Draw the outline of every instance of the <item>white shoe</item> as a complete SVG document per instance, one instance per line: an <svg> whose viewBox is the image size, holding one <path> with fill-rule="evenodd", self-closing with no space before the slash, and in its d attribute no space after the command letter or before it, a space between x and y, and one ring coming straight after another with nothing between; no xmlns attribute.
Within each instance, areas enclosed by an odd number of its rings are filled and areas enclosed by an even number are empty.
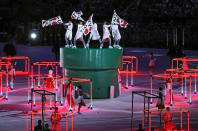
<svg viewBox="0 0 198 131"><path fill-rule="evenodd" d="M65 45L66 48L69 48L69 45Z"/></svg>
<svg viewBox="0 0 198 131"><path fill-rule="evenodd" d="M72 48L76 48L76 46L72 46Z"/></svg>
<svg viewBox="0 0 198 131"><path fill-rule="evenodd" d="M117 48L119 49L123 48L119 45L117 45Z"/></svg>
<svg viewBox="0 0 198 131"><path fill-rule="evenodd" d="M114 48L111 46L109 46L109 48Z"/></svg>
<svg viewBox="0 0 198 131"><path fill-rule="evenodd" d="M86 47L89 48L89 44L86 44Z"/></svg>

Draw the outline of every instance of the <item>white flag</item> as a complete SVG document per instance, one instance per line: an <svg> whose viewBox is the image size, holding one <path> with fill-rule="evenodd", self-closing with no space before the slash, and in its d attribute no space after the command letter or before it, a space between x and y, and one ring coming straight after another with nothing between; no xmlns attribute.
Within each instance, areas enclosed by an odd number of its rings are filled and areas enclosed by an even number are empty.
<svg viewBox="0 0 198 131"><path fill-rule="evenodd" d="M92 29L93 23L92 19L93 15L93 13L88 19L85 24L84 27L84 35L86 35L90 33Z"/></svg>
<svg viewBox="0 0 198 131"><path fill-rule="evenodd" d="M128 24L125 20L122 19L117 15L115 9L114 12L112 19L112 23L111 21L112 24L117 24L121 26L123 29L123 27L126 28Z"/></svg>
<svg viewBox="0 0 198 131"><path fill-rule="evenodd" d="M84 20L81 16L83 15L82 11L78 11L78 12L73 11L72 16L71 14L71 19L74 19L84 21Z"/></svg>
<svg viewBox="0 0 198 131"><path fill-rule="evenodd" d="M59 16L52 18L48 20L42 20L42 27L51 26L52 25L63 24L62 18Z"/></svg>

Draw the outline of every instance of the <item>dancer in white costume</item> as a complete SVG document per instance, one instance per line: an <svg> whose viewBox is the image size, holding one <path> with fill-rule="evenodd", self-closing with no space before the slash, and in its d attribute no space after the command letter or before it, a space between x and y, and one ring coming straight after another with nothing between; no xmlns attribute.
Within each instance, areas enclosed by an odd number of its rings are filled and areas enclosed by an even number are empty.
<svg viewBox="0 0 198 131"><path fill-rule="evenodd" d="M111 26L112 30L112 35L114 42L113 47L115 48L118 47L116 48L121 48L119 44L121 37L118 27L118 25L114 24Z"/></svg>
<svg viewBox="0 0 198 131"><path fill-rule="evenodd" d="M86 45L88 49L89 47L90 40L98 40L100 43L101 45L101 41L99 33L97 28L97 24L95 22L92 27L92 28L88 41Z"/></svg>
<svg viewBox="0 0 198 131"><path fill-rule="evenodd" d="M104 47L103 46L104 41L107 39L108 39L109 44L109 48L113 48L111 45L111 37L109 29L111 26L112 25L107 25L106 21L105 20L103 27L103 35L102 42L100 48Z"/></svg>
<svg viewBox="0 0 198 131"><path fill-rule="evenodd" d="M64 47L72 47L72 34L73 24L70 19L69 22L64 24L66 31L65 36L66 46ZM69 43L70 41L70 45Z"/></svg>
<svg viewBox="0 0 198 131"><path fill-rule="evenodd" d="M85 42L83 37L84 29L83 23L81 20L79 24L78 23L78 27L74 40L74 44L73 48L76 48L76 40L78 40L82 42L84 46L85 49L86 47Z"/></svg>

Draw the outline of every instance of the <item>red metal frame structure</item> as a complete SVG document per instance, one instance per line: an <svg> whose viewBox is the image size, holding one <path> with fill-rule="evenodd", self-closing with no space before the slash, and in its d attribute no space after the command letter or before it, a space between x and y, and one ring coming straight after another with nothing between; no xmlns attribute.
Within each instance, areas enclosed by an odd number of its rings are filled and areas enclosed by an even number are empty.
<svg viewBox="0 0 198 131"><path fill-rule="evenodd" d="M133 74L138 72L138 58L134 56L123 56L122 59L122 66L126 65L126 70L120 70L119 74L120 73L123 74L127 73L131 74L132 72ZM134 61L136 65L134 66ZM129 70L129 66L130 68L132 70ZM135 69L133 68L135 67Z"/></svg>
<svg viewBox="0 0 198 131"><path fill-rule="evenodd" d="M68 83L70 79L71 79L72 83L73 86L73 83L86 82L90 82L90 109L94 108L93 107L92 98L92 80L90 79L74 78L61 78L62 79L58 79L58 83L59 81L61 83L61 87L63 87L63 83ZM61 90L61 105L63 102L63 90ZM70 101L70 109L68 110L72 110L71 103ZM71 88L70 86L70 90L71 92ZM70 99L71 101L71 98Z"/></svg>
<svg viewBox="0 0 198 131"><path fill-rule="evenodd" d="M147 100L147 109L149 113L150 107L150 101L152 98L156 98L154 99L159 98L157 99L161 98L157 95L149 93L145 91L133 91L132 94L132 100L131 104L132 102L131 113L131 131L133 130L133 120L134 106L134 96L137 95L145 97L144 98L144 108L143 113L145 114L146 108L146 98ZM149 126L149 120L150 116L149 115L151 114L147 113L148 122L147 120ZM144 118L143 119L145 124L145 116L144 114ZM161 116L160 118L160 126L161 124ZM143 123L143 125L143 130L145 127Z"/></svg>
<svg viewBox="0 0 198 131"><path fill-rule="evenodd" d="M29 131L29 125L28 127L29 123L28 125L29 121L29 117L28 119L29 115L31 115L31 131L34 131L34 116L37 115L41 115L42 114L41 111L33 112L29 111L26 115L26 131ZM74 115L73 117L73 112L71 112L71 126L71 130L69 130L69 128L68 121L69 123L68 118L70 117L69 114L68 116L69 112L58 112L63 116L65 116L66 121L65 125L66 123L66 127L65 131L75 131L73 129L74 125L73 124ZM43 114L45 115L50 115L54 112L50 111L48 111Z"/></svg>
<svg viewBox="0 0 198 131"><path fill-rule="evenodd" d="M172 73L180 75L182 74L185 75L183 74L188 75L190 75L188 76L194 77L194 94L196 94L197 90L196 86L197 88L197 83L198 69L192 69L184 70L180 68L178 69L166 69L166 73L170 72L172 75ZM183 78L182 81L182 86L181 91L182 93L180 94L183 94Z"/></svg>
<svg viewBox="0 0 198 131"><path fill-rule="evenodd" d="M187 90L186 82L187 80L185 79L189 78L190 82L190 96L189 100L190 99L189 101L190 105L192 101L191 98L191 82L192 76L188 74L180 74L176 73L178 74L174 74L172 73L168 74L165 72L166 73L162 74L151 75L150 79L151 83L150 93L152 94L153 84L152 86L153 81L152 79L153 77L158 78L162 78L163 80L166 79L170 79L171 85L171 94L170 96L172 96L172 87L173 79L179 78L183 79L184 77L185 87L185 93L184 91L185 95L185 99L187 99L187 92L186 94ZM170 106L172 106L173 102L172 97L171 97ZM181 95L183 93L182 91ZM151 101L152 103L152 98ZM183 86L182 87L183 89Z"/></svg>
<svg viewBox="0 0 198 131"><path fill-rule="evenodd" d="M198 58L173 58L171 62L171 68L174 69L174 62L176 62L176 69L179 69L179 61L183 62L181 61L194 62L198 62Z"/></svg>
<svg viewBox="0 0 198 131"><path fill-rule="evenodd" d="M38 71L37 75L39 75L40 77L41 71L40 72L41 66L47 66L45 67L50 66L55 66L56 72L55 71L55 76L59 75L58 74L58 66L60 66L60 62L37 62L33 63L33 64L31 68L31 75L34 75L34 66L38 66ZM40 86L40 79L38 79L38 86ZM57 86L56 87L57 89Z"/></svg>
<svg viewBox="0 0 198 131"><path fill-rule="evenodd" d="M133 85L133 74L137 73L138 71L138 58L134 56L123 56L122 59L122 69L118 69L118 71L119 75L124 74L126 74L126 80L125 85L128 89L129 81L129 75L131 75L131 85ZM124 65L126 65L126 70L122 70L124 69ZM133 65L136 64L135 66Z"/></svg>
<svg viewBox="0 0 198 131"><path fill-rule="evenodd" d="M1 57L0 60L4 62L5 62L10 59L13 60L25 60L25 64L24 71L18 71L20 70L16 71L16 75L20 75L18 74L23 75L28 75L30 71L30 61L29 57L25 56L15 56L13 57Z"/></svg>
<svg viewBox="0 0 198 131"><path fill-rule="evenodd" d="M32 84L33 86L32 87L34 88L30 88L30 82L28 78L28 102L30 102L30 90L32 90L32 89L36 91L38 90L42 90L40 89L47 91L51 91L55 92L56 95L55 100L56 101L57 101L58 93L58 88L52 89L48 89L48 88L43 86L38 88L36 88L36 83L35 85L36 81L36 80L41 79L46 79L50 77L46 75L31 75L29 76L32 80ZM35 94L33 94L33 100L34 106L36 106L35 101ZM56 80L61 77L59 76L54 77L56 76L52 77L52 78ZM51 102L51 96L50 99L50 108L52 103ZM57 81L55 81L55 85L57 85Z"/></svg>
<svg viewBox="0 0 198 131"><path fill-rule="evenodd" d="M161 114L165 111L167 110L165 109L150 109L152 110L147 110L143 111L143 116L142 125L146 124L145 123L144 118L145 118L144 113L145 112L149 113L149 131L151 130L151 127L152 123L151 125L152 119L151 121L152 115L153 114L160 114L160 118L161 118ZM184 113L188 113L188 121L187 119L188 123L188 127L187 131L190 131L189 122L189 111L185 109L170 109L171 113L180 113L180 123L181 121L180 126L180 130L183 130L183 116L182 118L183 114ZM161 124L160 127L161 129Z"/></svg>
<svg viewBox="0 0 198 131"><path fill-rule="evenodd" d="M37 90L31 89L31 111L26 114L26 131L28 131L28 115L31 114L31 131L34 131L34 115L37 114L37 115L40 114L42 115L42 128L43 126L42 131L44 128L44 124L45 120L44 117L45 115L55 113L53 112L48 110L48 112L45 112L44 96L48 95L50 96L54 96L54 109L56 109L56 95L55 93L44 90ZM33 112L33 99L32 101L34 94L35 96L35 92L36 93L42 96L42 109L41 111ZM59 113L66 116L66 131L68 131L68 111L67 113L63 112L61 112ZM72 131L73 131L73 111L72 113Z"/></svg>

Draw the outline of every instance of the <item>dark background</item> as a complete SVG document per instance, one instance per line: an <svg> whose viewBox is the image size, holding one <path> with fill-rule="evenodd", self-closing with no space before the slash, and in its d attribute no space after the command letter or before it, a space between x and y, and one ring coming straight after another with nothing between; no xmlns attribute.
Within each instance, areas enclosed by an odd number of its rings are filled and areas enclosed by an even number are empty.
<svg viewBox="0 0 198 131"><path fill-rule="evenodd" d="M17 44L42 45L52 45L57 44L61 46L65 44L64 38L65 30L62 25L52 26L44 28L41 27L41 20L44 19L46 20L56 16L60 15L66 23L71 17L71 12L81 10L84 14L82 17L86 20L93 12L94 14L93 21L97 23L100 34L102 37L102 27L104 20L108 21L110 24L114 8L118 15L129 23L129 26L125 29L119 28L122 36L121 45L125 47L133 47L156 48L167 48L167 32L168 30L169 42L169 46L174 46L173 33L177 28L177 43L182 44L182 30L185 29L185 44L184 49L198 49L198 31L198 0L1 0L0 5L0 41L5 42L14 39ZM30 40L29 36L32 29L37 31L39 35L38 39L34 41ZM74 25L73 32L73 37L76 32L77 21L73 21Z"/></svg>

